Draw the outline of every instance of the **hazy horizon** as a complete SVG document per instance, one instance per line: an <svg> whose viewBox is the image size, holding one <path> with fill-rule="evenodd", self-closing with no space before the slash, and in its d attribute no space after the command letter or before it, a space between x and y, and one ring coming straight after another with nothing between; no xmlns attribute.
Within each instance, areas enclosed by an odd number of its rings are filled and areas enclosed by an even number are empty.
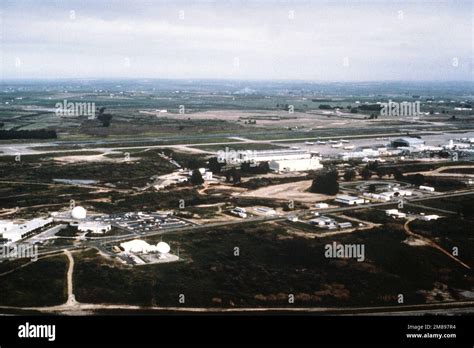
<svg viewBox="0 0 474 348"><path fill-rule="evenodd" d="M439 82L472 81L472 21L473 7L471 1L418 2L406 1L386 3L382 1L284 1L173 1L46 1L39 3L30 0L2 1L1 77L5 80L126 79L273 81L329 83L358 82Z"/></svg>

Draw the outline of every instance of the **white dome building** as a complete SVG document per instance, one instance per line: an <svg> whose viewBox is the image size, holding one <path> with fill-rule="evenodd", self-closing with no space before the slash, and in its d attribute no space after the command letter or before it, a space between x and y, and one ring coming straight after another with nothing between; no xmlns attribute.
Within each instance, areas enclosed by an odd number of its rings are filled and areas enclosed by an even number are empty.
<svg viewBox="0 0 474 348"><path fill-rule="evenodd" d="M151 245L146 242L147 241L139 240L134 240L126 242L120 244L120 245L124 250L127 253L152 253L157 251L157 247L155 245Z"/></svg>
<svg viewBox="0 0 474 348"><path fill-rule="evenodd" d="M72 218L81 220L86 218L87 212L84 208L80 206L77 206L72 209L71 214Z"/></svg>
<svg viewBox="0 0 474 348"><path fill-rule="evenodd" d="M145 241L141 240L134 240L126 242L120 244L120 245L126 253L145 253L143 254L152 253L158 253L162 255L168 254L170 250L170 245L164 242L160 242L156 245L149 244Z"/></svg>
<svg viewBox="0 0 474 348"><path fill-rule="evenodd" d="M162 254L166 254L169 253L170 249L170 245L164 242L159 242L156 247L157 247L157 251Z"/></svg>

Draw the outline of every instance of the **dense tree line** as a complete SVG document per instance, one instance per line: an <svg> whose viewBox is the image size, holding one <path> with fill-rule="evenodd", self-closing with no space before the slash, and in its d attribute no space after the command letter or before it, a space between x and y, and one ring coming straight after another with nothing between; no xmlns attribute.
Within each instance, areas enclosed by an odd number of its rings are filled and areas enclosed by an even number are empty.
<svg viewBox="0 0 474 348"><path fill-rule="evenodd" d="M395 180L400 180L403 176L399 169L397 167L393 170L389 168L381 166L380 166L378 161L372 161L374 162L370 162L359 171L360 176L365 180L370 179L374 174L378 176L381 180L384 176L395 176Z"/></svg>
<svg viewBox="0 0 474 348"><path fill-rule="evenodd" d="M217 157L213 157L208 160L208 167L211 172L215 174L217 174L221 172L222 168L223 167L227 164L226 163L225 161L219 161Z"/></svg>
<svg viewBox="0 0 474 348"><path fill-rule="evenodd" d="M353 169L351 168L346 170L343 176L344 178L344 180L349 181L353 180L356 176L356 171Z"/></svg>
<svg viewBox="0 0 474 348"><path fill-rule="evenodd" d="M267 174L270 170L269 163L265 161L261 162L257 165L253 165L249 162L245 162L241 164L241 170L243 173L254 174Z"/></svg>
<svg viewBox="0 0 474 348"><path fill-rule="evenodd" d="M338 174L336 170L324 170L316 172L314 179L310 188L310 192L316 193L320 193L324 194L333 195L337 194L339 191Z"/></svg>
<svg viewBox="0 0 474 348"><path fill-rule="evenodd" d="M192 171L192 174L190 178L190 183L195 186L198 186L203 184L204 182L204 180L202 176L200 171L197 169L196 169Z"/></svg>
<svg viewBox="0 0 474 348"><path fill-rule="evenodd" d="M241 181L241 172L237 170L234 168L233 168L225 172L226 182L230 182L236 184L240 183Z"/></svg>
<svg viewBox="0 0 474 348"><path fill-rule="evenodd" d="M382 108L383 107L379 104L361 104L363 105L359 105L358 108L359 110L372 111L380 111Z"/></svg>
<svg viewBox="0 0 474 348"><path fill-rule="evenodd" d="M319 107L319 109L324 110L331 110L334 108L330 105L326 104L320 104Z"/></svg>
<svg viewBox="0 0 474 348"><path fill-rule="evenodd" d="M109 127L110 125L110 123L113 117L112 114L105 114L104 112L106 108L105 107L101 107L99 110L99 114L97 118L98 120L102 122L102 126L105 127Z"/></svg>
<svg viewBox="0 0 474 348"><path fill-rule="evenodd" d="M39 130L8 130L0 131L0 140L21 139L57 139L57 134L55 130L37 129Z"/></svg>

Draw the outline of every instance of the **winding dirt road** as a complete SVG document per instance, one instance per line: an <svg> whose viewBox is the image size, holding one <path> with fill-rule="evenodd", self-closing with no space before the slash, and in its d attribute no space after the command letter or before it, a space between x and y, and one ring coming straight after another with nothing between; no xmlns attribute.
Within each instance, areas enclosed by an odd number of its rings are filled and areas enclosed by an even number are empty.
<svg viewBox="0 0 474 348"><path fill-rule="evenodd" d="M405 222L404 227L406 234L414 238L418 239L422 241L428 245L440 251L444 254L449 257L456 262L461 265L465 268L471 271L471 267L457 258L453 255L437 244L431 240L425 237L415 233L410 229L409 224L411 222L415 219L411 218Z"/></svg>

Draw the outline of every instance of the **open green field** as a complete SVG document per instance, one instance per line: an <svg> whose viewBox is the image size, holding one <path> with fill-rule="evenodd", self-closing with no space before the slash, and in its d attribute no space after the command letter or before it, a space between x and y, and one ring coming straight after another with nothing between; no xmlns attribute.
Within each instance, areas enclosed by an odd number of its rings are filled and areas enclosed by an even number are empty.
<svg viewBox="0 0 474 348"><path fill-rule="evenodd" d="M463 94L472 86L467 83L449 86L429 86L431 99L434 95L451 100L443 103L427 102L426 98L419 98L422 112L433 112L426 120L446 123L442 125L396 119L377 119L361 125L359 121L366 119L375 112L364 109L364 105L390 101L402 101L412 98L406 94L408 89L421 94L427 87L399 86L395 83L382 83L365 86L348 84L344 86L293 82L283 83L239 81L176 81L166 80L136 81L99 81L91 82L71 81L53 82L43 81L6 84L4 90L0 92L0 121L3 130L29 130L46 128L57 132L60 140L92 140L98 138L112 139L129 136L156 137L158 141L170 136L218 135L223 134L248 136L256 140L269 140L301 137L307 131L307 137L331 137L358 134L373 134L388 131L401 131L422 125L424 131L473 128L472 111L457 111L455 106L466 99ZM104 127L98 120L90 120L87 116L63 117L56 115L56 104L65 101L75 103L94 103L96 108L106 107L106 113L113 115L110 127ZM308 119L308 124L291 124L291 119L303 116ZM230 119L226 116L229 111L242 114L239 118ZM222 110L221 117L201 117L207 112L218 114ZM314 129L311 120L323 121L323 126ZM325 121L346 124L338 126L324 126ZM246 123L247 120L257 120L257 124ZM350 109L357 109L357 113L350 113ZM290 113L290 105L295 114ZM165 113L156 113L164 109ZM328 110L322 109L323 104Z"/></svg>

